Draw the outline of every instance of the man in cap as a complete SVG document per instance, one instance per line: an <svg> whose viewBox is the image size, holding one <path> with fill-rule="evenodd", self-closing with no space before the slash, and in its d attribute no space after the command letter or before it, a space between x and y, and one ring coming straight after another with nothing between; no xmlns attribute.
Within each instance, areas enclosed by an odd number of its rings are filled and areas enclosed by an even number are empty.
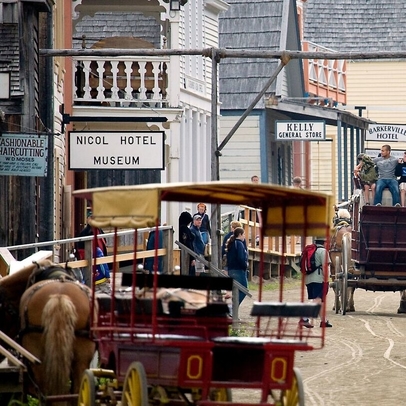
<svg viewBox="0 0 406 406"><path fill-rule="evenodd" d="M202 203L198 203L197 206L197 211L194 215L200 215L202 219L200 227L200 231L202 235L202 238L205 244L208 244L210 239L211 234L210 221L209 215L207 213L207 209L206 204Z"/></svg>
<svg viewBox="0 0 406 406"><path fill-rule="evenodd" d="M202 216L199 214L195 214L193 217L193 222L191 226L190 225L190 230L194 238L192 243L193 245L193 251L197 254L204 256L205 246L200 229L202 221ZM196 276L205 271L204 270L204 264L197 260L196 261L195 266Z"/></svg>
<svg viewBox="0 0 406 406"><path fill-rule="evenodd" d="M313 242L317 245L317 249L315 253L315 262L317 267L314 272L305 275L305 282L309 299L317 303L321 303L324 301L328 291L328 278L326 281L324 270L326 266L330 267L331 260L328 252L325 247L326 239L322 237L316 237ZM304 327L311 328L315 327L310 323L309 319L302 319L300 322ZM320 327L332 327L332 326L327 319L320 321ZM328 270L327 279L330 274L329 268Z"/></svg>

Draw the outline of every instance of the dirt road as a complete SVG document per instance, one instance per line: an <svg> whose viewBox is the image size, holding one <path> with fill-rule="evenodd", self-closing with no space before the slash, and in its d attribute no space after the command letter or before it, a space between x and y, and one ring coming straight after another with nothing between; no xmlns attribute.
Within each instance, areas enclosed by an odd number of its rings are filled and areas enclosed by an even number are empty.
<svg viewBox="0 0 406 406"><path fill-rule="evenodd" d="M333 327L326 329L326 343L324 349L296 353L295 366L300 369L304 384L306 406L339 406L406 405L406 397L404 389L406 378L406 315L396 314L399 303L399 293L385 292L368 292L356 289L355 296L356 312L343 316L332 311L333 291L329 291L327 313ZM241 306L240 315L242 323L251 321L249 314L253 301L247 297ZM234 400L256 398L245 391L232 391ZM265 292L264 300L277 300L277 292ZM298 299L299 289L292 287L286 296ZM255 300L257 292L252 292Z"/></svg>

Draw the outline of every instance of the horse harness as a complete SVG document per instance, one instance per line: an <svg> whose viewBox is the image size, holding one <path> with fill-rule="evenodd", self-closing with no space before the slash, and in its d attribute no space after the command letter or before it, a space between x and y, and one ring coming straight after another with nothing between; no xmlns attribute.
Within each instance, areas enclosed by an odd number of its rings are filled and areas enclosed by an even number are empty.
<svg viewBox="0 0 406 406"><path fill-rule="evenodd" d="M43 333L44 330L42 326L34 325L29 323L28 316L28 306L32 297L43 287L48 285L52 283L69 283L77 285L80 290L85 293L90 303L91 298L89 290L85 286L70 278L63 276L63 277L44 280L41 282L37 282L36 285L32 289L29 295L24 309L24 313L23 317L21 321L22 326L20 331L18 335L20 339L25 334L35 332L39 333ZM85 329L74 330L77 337L89 337L90 333L90 315Z"/></svg>
<svg viewBox="0 0 406 406"><path fill-rule="evenodd" d="M351 222L347 219L339 219L340 221L336 223L334 227L335 231L333 236L332 237L331 241L330 252L341 252L342 250L337 247L337 236L340 230L344 227L346 228L351 227Z"/></svg>

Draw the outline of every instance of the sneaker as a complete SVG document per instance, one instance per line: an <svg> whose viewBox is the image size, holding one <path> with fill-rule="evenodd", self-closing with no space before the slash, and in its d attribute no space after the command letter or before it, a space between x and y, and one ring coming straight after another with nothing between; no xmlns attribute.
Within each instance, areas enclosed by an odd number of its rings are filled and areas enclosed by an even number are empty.
<svg viewBox="0 0 406 406"><path fill-rule="evenodd" d="M381 206L382 204L381 203L377 203L376 206Z"/></svg>
<svg viewBox="0 0 406 406"><path fill-rule="evenodd" d="M320 323L320 327L332 327L332 323L331 325L328 320L326 322L322 322Z"/></svg>
<svg viewBox="0 0 406 406"><path fill-rule="evenodd" d="M301 319L299 322L299 325L302 327L311 328L315 327L310 323L309 319Z"/></svg>
<svg viewBox="0 0 406 406"><path fill-rule="evenodd" d="M400 203L396 203L394 207L401 207Z"/></svg>

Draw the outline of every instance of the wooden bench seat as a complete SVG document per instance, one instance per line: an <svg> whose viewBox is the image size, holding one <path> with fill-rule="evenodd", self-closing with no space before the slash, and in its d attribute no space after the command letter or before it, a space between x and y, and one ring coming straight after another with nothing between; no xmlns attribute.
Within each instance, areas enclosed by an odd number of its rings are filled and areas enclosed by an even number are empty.
<svg viewBox="0 0 406 406"><path fill-rule="evenodd" d="M255 302L252 308L251 312L251 316L284 317L298 317L313 318L317 317L320 311L321 304L317 303L288 302Z"/></svg>

